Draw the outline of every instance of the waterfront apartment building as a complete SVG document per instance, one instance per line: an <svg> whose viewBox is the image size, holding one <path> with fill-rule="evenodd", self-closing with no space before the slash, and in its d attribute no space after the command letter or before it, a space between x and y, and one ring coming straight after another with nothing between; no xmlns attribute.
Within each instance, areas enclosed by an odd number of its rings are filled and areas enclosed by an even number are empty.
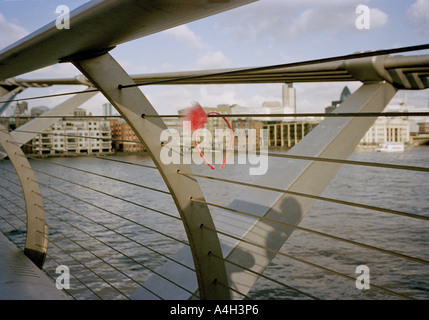
<svg viewBox="0 0 429 320"><path fill-rule="evenodd" d="M145 151L144 145L139 142L139 139L135 133L129 125L122 119L112 119L108 119L110 124L112 141L112 148L117 152L140 152Z"/></svg>
<svg viewBox="0 0 429 320"><path fill-rule="evenodd" d="M90 118L92 117L85 118L86 113L80 109L74 113L84 118L65 118L60 120L42 133L37 135L32 141L32 153L37 154L55 155L66 154L83 154L106 153L112 153L111 133L109 121L102 119Z"/></svg>

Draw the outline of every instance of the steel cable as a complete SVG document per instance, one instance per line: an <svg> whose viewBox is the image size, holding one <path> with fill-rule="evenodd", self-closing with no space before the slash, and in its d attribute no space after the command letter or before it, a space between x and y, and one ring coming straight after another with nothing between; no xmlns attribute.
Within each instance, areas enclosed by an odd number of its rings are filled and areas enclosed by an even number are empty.
<svg viewBox="0 0 429 320"><path fill-rule="evenodd" d="M207 202L195 199L192 199L193 202L204 203L208 205L213 206L233 212L241 214L252 217L256 219L289 227L299 230L327 237L332 239L337 240L330 235L322 233L305 228L284 223L283 222L259 216L242 211L230 208ZM356 279L347 275L341 273L314 263L283 253L281 255L299 262L309 265L339 276L344 277L347 279L355 281ZM412 298L377 285L371 283L373 287L393 295L399 296L408 299L412 299ZM254 271L222 257L217 257L223 259L227 262L240 267L252 273L259 274ZM270 249L248 241L240 240L250 244L254 244L255 246L259 246L269 251L277 253L278 251ZM238 237L234 237L235 241L239 239ZM271 279L267 277L268 281Z"/></svg>
<svg viewBox="0 0 429 320"><path fill-rule="evenodd" d="M177 173L182 175L198 177L211 180L223 182L261 189L281 193L288 194L296 196L309 198L344 205L377 211L418 219L428 221L429 217L410 213L400 211L391 209L368 205L351 202L343 200L336 199L313 195L305 193L296 192L288 190L258 185L244 182L204 175L187 172L185 172L178 170Z"/></svg>

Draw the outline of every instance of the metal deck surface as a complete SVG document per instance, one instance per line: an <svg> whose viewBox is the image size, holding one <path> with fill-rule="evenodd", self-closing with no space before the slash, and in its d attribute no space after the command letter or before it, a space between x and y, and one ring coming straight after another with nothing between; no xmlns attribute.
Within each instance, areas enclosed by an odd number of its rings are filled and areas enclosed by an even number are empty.
<svg viewBox="0 0 429 320"><path fill-rule="evenodd" d="M66 293L56 288L55 283L41 270L25 256L21 250L4 235L0 232L0 300L61 300L70 299Z"/></svg>

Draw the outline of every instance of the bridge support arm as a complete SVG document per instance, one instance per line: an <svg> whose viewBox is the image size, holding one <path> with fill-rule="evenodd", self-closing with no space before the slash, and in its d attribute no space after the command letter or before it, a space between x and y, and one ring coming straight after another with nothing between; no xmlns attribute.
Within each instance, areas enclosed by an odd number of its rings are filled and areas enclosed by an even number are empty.
<svg viewBox="0 0 429 320"><path fill-rule="evenodd" d="M232 209L249 213L266 218L262 220L257 220L238 214L229 213L218 215L214 218L216 228L244 241L237 241L227 237L221 237L223 256L227 260L226 267L229 280L229 287L234 289L231 295L233 299L243 299L241 294L247 294L268 265L295 229L285 225L297 226L311 207L315 200L311 198L294 196L254 188L250 188L228 206ZM347 159L351 154L364 135L375 121L375 117L331 117L324 120L302 140L290 150L289 154L305 156ZM254 182L257 185L317 196L321 194L340 168L339 164L314 161L300 161L289 159L270 157L268 171ZM381 112L397 91L391 84L384 82L364 84L335 111L339 113L370 112ZM154 289L163 281L154 275L144 285ZM176 254L175 259L185 259L188 249L184 247ZM175 266L168 260L160 269L168 270ZM179 278L185 274L185 270L176 270L175 277ZM282 223L270 223L267 219L278 221ZM138 297L148 297L139 292ZM238 267L243 266L248 270Z"/></svg>
<svg viewBox="0 0 429 320"><path fill-rule="evenodd" d="M24 254L30 258L39 268L42 268L46 257L48 246L48 228L45 222L45 215L42 198L40 194L40 190L33 171L26 157L17 143L9 133L4 126L0 126L0 144L5 151L14 167L20 182L23 192L26 206L27 216L27 230Z"/></svg>
<svg viewBox="0 0 429 320"><path fill-rule="evenodd" d="M258 274L262 273L289 237L295 229L284 224L297 226L316 200L308 197L293 196L287 193L279 195L252 190L244 199L239 199L229 206L235 209L245 211L252 207L259 207L261 211L257 214L271 220L279 221L285 224L271 223L266 220L260 220L251 225L245 234L241 235L244 241L236 243L225 258L239 265L247 264L243 259L243 252L247 252L252 257L246 257L247 261L252 261L251 272L239 268L233 264L227 264L227 270L231 286L239 292L246 294L258 279ZM324 120L293 148L288 153L295 155L328 158L346 159L350 156L362 138L375 121L376 117L332 117ZM257 181L257 185L263 185L298 193L319 196L341 168L341 164L327 163L316 161L292 161L270 158L269 171ZM384 82L378 83L364 84L338 107L336 113L381 112L398 91L390 83ZM242 298L234 293L234 298Z"/></svg>
<svg viewBox="0 0 429 320"><path fill-rule="evenodd" d="M47 129L54 124L63 116L69 114L81 105L96 95L99 92L91 92L81 93L74 96L43 114L44 117L36 118L14 130L11 134L14 138L17 143L21 145L27 143L35 137L40 133ZM59 118L55 118L56 115Z"/></svg>
<svg viewBox="0 0 429 320"><path fill-rule="evenodd" d="M122 89L118 89L118 85L128 85L134 83L132 79L114 59L108 52L94 57L72 57L68 59L88 78L95 87L99 89L118 111L131 127L149 152L152 159L159 170L176 204L189 240L198 283L199 295L201 299L230 299L229 289L217 282L227 284L227 277L224 262L210 256L210 252L221 256L221 250L217 234L200 227L203 225L214 229L214 225L208 206L191 202L191 197L198 199L205 199L197 181L189 179L177 173L179 169L184 171L191 170L189 165L179 164L163 164L160 157L162 145L160 140L161 132L168 128L160 117L142 117L142 115L157 115L156 111L138 87ZM169 295L169 289L163 286L158 286L154 291L161 296ZM190 286L190 290L194 291L192 278L183 285Z"/></svg>

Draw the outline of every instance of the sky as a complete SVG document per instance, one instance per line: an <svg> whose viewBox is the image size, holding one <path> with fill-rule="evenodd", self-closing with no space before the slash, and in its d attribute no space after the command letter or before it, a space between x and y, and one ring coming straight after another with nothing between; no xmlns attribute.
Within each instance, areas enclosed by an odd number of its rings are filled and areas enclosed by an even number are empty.
<svg viewBox="0 0 429 320"><path fill-rule="evenodd" d="M120 45L110 52L129 74L137 74L208 69L266 66L350 54L361 51L395 48L429 43L429 0L261 0L232 10ZM140 88L160 114L176 114L177 110L189 107L197 100L202 106L213 107L219 104L236 104L247 107L261 107L264 101L281 101L281 84L241 84L235 85L152 86ZM87 2L83 0L0 0L0 50L57 18L56 7L65 4L72 10ZM322 112L334 100L338 100L343 88L346 84L353 93L361 84L357 82L341 83L294 83L297 94L297 113ZM59 64L17 77L30 79L76 77L80 72L71 64ZM399 91L390 104L405 102L417 108L427 108L429 103L429 90ZM18 98L23 98L79 90L85 87L55 86L45 89L27 89ZM355 11L359 5L366 5L370 10L369 29L357 29L356 22L361 13ZM82 106L94 114L102 114L102 104L108 101L100 93ZM44 105L51 108L65 100L68 96L28 101L31 107ZM411 54L429 54L428 50Z"/></svg>

